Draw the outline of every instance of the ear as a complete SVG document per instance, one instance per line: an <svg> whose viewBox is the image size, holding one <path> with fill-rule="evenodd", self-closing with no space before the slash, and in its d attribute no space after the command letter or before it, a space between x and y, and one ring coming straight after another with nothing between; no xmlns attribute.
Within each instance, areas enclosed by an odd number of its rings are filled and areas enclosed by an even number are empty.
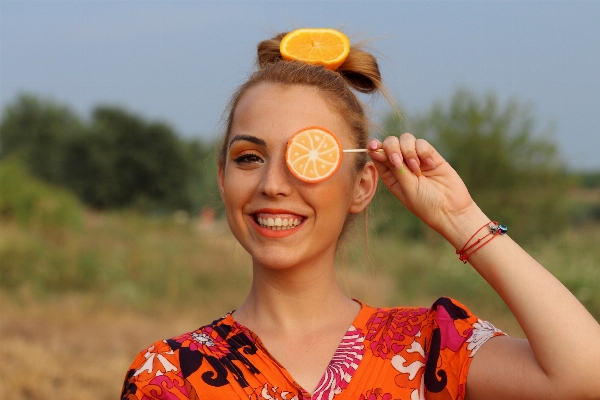
<svg viewBox="0 0 600 400"><path fill-rule="evenodd" d="M376 192L378 177L376 169L373 163L370 161L366 163L363 169L359 174L354 190L354 196L348 212L353 214L357 214L363 211L371 201Z"/></svg>
<svg viewBox="0 0 600 400"><path fill-rule="evenodd" d="M219 162L218 167L218 177L217 175L218 180L218 184L221 197L223 200L224 190L224 162Z"/></svg>

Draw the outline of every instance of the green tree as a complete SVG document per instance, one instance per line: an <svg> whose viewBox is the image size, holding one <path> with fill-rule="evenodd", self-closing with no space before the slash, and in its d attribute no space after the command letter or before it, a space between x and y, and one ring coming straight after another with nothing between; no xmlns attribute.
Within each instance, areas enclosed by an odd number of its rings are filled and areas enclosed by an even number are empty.
<svg viewBox="0 0 600 400"><path fill-rule="evenodd" d="M172 129L164 123L156 122L149 122L120 108L98 107L93 113L92 123L88 134L70 143L66 163L72 166L67 173L69 185L85 202L99 208L127 207L131 205L152 210L161 209L169 210L179 208L188 209L192 206L188 194L187 185L190 180L191 169L187 161L184 145Z"/></svg>
<svg viewBox="0 0 600 400"><path fill-rule="evenodd" d="M543 234L545 235L562 230L567 224L566 190L568 181L556 147L550 140L547 131L536 131L534 121L529 109L512 100L501 106L495 95L489 94L482 98L464 89L459 89L447 105L439 102L434 104L429 111L415 118L412 130L418 137L423 137L430 141L448 162L454 167L465 182L473 198L488 216L508 225L512 236L524 240ZM402 121L390 115L386 123L387 134L398 134L406 130ZM411 217L401 216L400 220L409 225L412 234L420 234L424 229ZM383 195L381 203L386 210L391 209L389 196Z"/></svg>
<svg viewBox="0 0 600 400"><path fill-rule="evenodd" d="M188 195L192 203L191 212L196 213L206 206L210 206L222 213L222 206L217 181L217 173L216 150L214 144L207 144L199 140L190 140L183 143L187 162L191 169L188 179Z"/></svg>
<svg viewBox="0 0 600 400"><path fill-rule="evenodd" d="M84 133L85 127L77 116L67 107L50 100L41 100L31 95L23 95L5 109L0 126L0 158L13 157L20 159L34 175L50 183L65 185L65 153L69 142L81 137Z"/></svg>
<svg viewBox="0 0 600 400"><path fill-rule="evenodd" d="M216 165L213 145L194 139L183 139L166 123L149 121L122 108L105 106L96 108L89 123L84 124L77 115L67 107L46 99L40 99L31 95L23 95L5 109L0 125L0 159L13 158L38 178L44 181L65 187L72 191L86 204L101 209L112 208L135 207L141 210L156 212L184 209L195 214L207 205L220 209L220 202L216 180Z"/></svg>

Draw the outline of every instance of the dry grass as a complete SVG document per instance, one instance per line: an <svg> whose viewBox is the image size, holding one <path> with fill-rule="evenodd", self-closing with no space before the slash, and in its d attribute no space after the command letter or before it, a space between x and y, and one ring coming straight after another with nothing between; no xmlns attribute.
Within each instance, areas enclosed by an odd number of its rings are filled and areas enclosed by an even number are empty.
<svg viewBox="0 0 600 400"><path fill-rule="evenodd" d="M118 399L122 379L127 368L137 353L147 344L159 339L196 328L209 317L201 312L196 316L191 313L159 312L155 315L140 314L130 310L121 310L114 307L103 307L91 298L71 295L47 300L42 303L32 301L16 304L4 295L2 299L2 313L0 317L0 368L0 398L7 400L44 399Z"/></svg>

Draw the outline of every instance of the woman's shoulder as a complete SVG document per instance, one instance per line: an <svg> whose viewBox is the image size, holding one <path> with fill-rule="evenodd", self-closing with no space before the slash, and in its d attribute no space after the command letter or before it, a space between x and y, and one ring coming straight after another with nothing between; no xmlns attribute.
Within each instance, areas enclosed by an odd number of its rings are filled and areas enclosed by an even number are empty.
<svg viewBox="0 0 600 400"><path fill-rule="evenodd" d="M399 340L406 344L413 339L422 343L428 348L432 345L438 344L445 348L449 346L456 352L461 344L473 355L488 338L504 334L490 323L479 318L458 300L447 297L441 297L434 301L430 307L394 307L380 308L363 305L362 320L358 324L364 328L365 339L370 342L379 341L392 341Z"/></svg>
<svg viewBox="0 0 600 400"><path fill-rule="evenodd" d="M449 297L439 297L430 307L420 306L405 306L383 307L376 307L365 304L359 301L362 307L361 315L369 315L369 319L377 320L394 316L395 318L406 319L414 318L423 319L435 319L440 315L443 317L449 317L455 319L464 319L473 318L474 316L467 307L457 300Z"/></svg>
<svg viewBox="0 0 600 400"><path fill-rule="evenodd" d="M383 307L374 307L360 302L365 314L369 314L371 319L377 320L383 316L394 316L403 319L420 317L431 320L442 318L450 318L454 320L470 320L478 318L466 306L459 301L455 299L447 297L439 297L430 307L420 306L405 306Z"/></svg>
<svg viewBox="0 0 600 400"><path fill-rule="evenodd" d="M229 314L197 329L171 338L156 341L139 353L128 370L123 388L122 398L128 398L129 393L137 391L139 387L157 384L164 380L179 381L182 385L190 375L198 370L203 361L210 363L223 358L234 356L243 348L245 354L256 353L256 347L248 332L240 325L234 321Z"/></svg>
<svg viewBox="0 0 600 400"><path fill-rule="evenodd" d="M414 388L415 382L421 382L428 393L444 393L440 398L463 398L459 395L464 392L468 370L472 358L479 348L488 340L503 333L492 325L479 319L466 306L454 299L443 297L434 301L430 307L399 307L381 308L367 307L363 332L365 353L362 357L372 363L377 363L395 374L394 383L391 387Z"/></svg>

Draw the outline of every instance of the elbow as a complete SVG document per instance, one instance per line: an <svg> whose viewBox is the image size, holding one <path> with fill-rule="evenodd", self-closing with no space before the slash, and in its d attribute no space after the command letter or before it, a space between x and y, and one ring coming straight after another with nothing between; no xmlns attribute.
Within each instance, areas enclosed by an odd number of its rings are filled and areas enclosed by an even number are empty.
<svg viewBox="0 0 600 400"><path fill-rule="evenodd" d="M572 378L563 384L561 388L558 392L562 394L556 398L562 399L583 400L600 400L600 368L595 368L587 374L576 378Z"/></svg>

